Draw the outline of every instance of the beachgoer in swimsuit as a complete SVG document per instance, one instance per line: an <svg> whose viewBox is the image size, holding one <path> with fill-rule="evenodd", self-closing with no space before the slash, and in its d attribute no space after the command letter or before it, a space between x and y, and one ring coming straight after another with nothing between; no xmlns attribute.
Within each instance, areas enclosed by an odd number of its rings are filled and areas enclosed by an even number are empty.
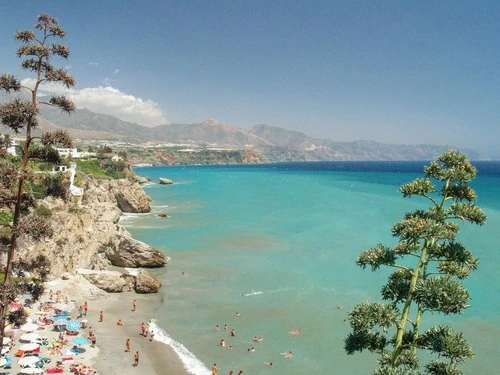
<svg viewBox="0 0 500 375"><path fill-rule="evenodd" d="M134 353L134 362L133 366L135 367L138 366L139 360L139 351L136 351L135 355Z"/></svg>

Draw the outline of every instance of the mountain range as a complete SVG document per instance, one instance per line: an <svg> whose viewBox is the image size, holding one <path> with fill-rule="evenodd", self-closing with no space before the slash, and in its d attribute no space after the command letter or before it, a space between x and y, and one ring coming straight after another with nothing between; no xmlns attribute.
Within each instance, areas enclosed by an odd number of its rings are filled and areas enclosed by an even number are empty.
<svg viewBox="0 0 500 375"><path fill-rule="evenodd" d="M303 133L269 125L259 124L248 130L226 124L212 118L201 123L189 124L176 123L147 127L121 120L114 116L96 113L86 109L78 109L69 115L52 108L43 108L40 114L38 132L65 128L75 140L87 143L91 140L98 140L112 143L116 142L127 143L138 146L153 146L157 147L177 145L235 150L246 150L258 155L263 155L258 159L271 162L280 161L369 160L433 160L444 151L457 148L452 145L431 145L427 144L415 145L388 144L365 140L346 142L311 137ZM473 150L460 149L472 160L482 160L490 158Z"/></svg>
<svg viewBox="0 0 500 375"><path fill-rule="evenodd" d="M40 123L42 128L66 128L75 139L97 139L111 141L127 142L138 145L143 144L173 144L250 150L254 152L264 154L269 161L351 160L432 160L445 151L456 148L451 145L411 145L389 144L365 140L349 142L340 142L328 139L314 138L300 132L263 124L256 125L248 130L226 124L213 119L194 124L172 124L147 127L121 120L113 116L95 113L87 109L80 109L68 116L50 108L41 113L43 119ZM461 150L474 160L489 158L473 150Z"/></svg>

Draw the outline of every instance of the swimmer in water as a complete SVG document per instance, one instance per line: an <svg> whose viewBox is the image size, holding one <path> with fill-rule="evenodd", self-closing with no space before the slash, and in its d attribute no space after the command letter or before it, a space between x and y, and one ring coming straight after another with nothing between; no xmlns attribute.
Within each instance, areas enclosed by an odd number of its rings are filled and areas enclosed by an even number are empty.
<svg viewBox="0 0 500 375"><path fill-rule="evenodd" d="M296 335L300 335L301 333L301 329L296 329L287 333L290 333L288 334Z"/></svg>

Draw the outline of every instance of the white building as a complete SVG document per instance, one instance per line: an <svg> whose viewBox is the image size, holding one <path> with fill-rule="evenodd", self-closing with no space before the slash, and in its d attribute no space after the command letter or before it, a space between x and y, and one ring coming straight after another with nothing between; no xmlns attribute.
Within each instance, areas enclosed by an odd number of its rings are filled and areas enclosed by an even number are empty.
<svg viewBox="0 0 500 375"><path fill-rule="evenodd" d="M59 154L62 157L73 157L71 158L76 159L89 158L96 157L96 153L92 152L88 152L84 151L80 152L75 148L55 148L56 152L57 150Z"/></svg>

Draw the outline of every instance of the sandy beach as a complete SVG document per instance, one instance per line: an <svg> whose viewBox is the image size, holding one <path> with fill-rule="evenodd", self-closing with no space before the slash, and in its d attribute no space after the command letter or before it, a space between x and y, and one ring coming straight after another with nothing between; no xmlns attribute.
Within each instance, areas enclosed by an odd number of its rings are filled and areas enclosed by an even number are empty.
<svg viewBox="0 0 500 375"><path fill-rule="evenodd" d="M64 371L58 373L71 374L70 369L71 364L77 364L81 363L92 367L99 375L126 374L158 374L185 375L189 374L180 359L171 347L163 343L141 335L141 323L147 324L154 314L157 296L153 294L138 294L126 291L114 294L107 294L101 291L93 294L91 298L82 298L81 292L71 287L68 281L58 280L47 285L47 291L42 298L41 302L50 300L48 290L61 291L61 297L67 296L70 306L74 306L69 317L74 320L79 316L78 307L87 301L88 307L87 315L81 318L87 321L87 328L80 329L80 336L89 337L89 330L91 326L97 339L95 347L88 344L81 346L81 352L77 354L68 352L73 345L70 336L64 335L68 342L61 353L55 354L46 347L41 345L39 356L51 358L51 362L44 367L44 374L47 369L55 367L57 361L61 361L65 358L72 357L70 361L63 361ZM6 335L12 338L13 345L6 357L12 358L12 369L7 373L14 374L22 374L22 368L19 363L20 358L14 355L24 343L19 340L26 332L21 329L6 330ZM36 330L39 336L46 337L49 341L57 339L59 332L55 331L53 325L46 325L44 330ZM41 303L37 302L30 311L30 319L37 320L42 316L37 307ZM139 361L138 366L134 366L134 354L139 351ZM130 352L125 351L127 338L131 339ZM103 321L99 322L101 310L103 314ZM136 303L136 310L132 310L134 299ZM116 325L119 319L123 321L123 325Z"/></svg>
<svg viewBox="0 0 500 375"><path fill-rule="evenodd" d="M93 327L97 337L97 344L99 350L95 358L94 366L100 374L158 374L185 375L189 374L172 348L160 342L141 336L141 323L146 323L153 317L156 295L143 295L125 291L118 294L110 294L104 299L89 302L88 320L89 326ZM134 361L133 354L139 350L140 358L138 367L132 367ZM125 343L128 337L131 342L131 352L125 352ZM104 316L103 322L99 322L99 313L102 309ZM136 310L132 312L132 302L135 298L136 302ZM125 325L120 326L115 323L121 318Z"/></svg>

